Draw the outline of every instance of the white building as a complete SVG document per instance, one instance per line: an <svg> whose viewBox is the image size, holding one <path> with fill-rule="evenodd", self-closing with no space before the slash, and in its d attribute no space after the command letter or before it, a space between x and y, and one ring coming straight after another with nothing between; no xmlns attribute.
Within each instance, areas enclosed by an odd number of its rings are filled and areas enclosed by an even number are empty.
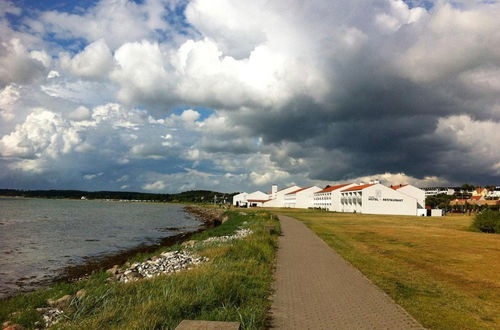
<svg viewBox="0 0 500 330"><path fill-rule="evenodd" d="M500 186L498 186L493 190L488 191L487 196L489 198L494 198L492 199L500 198Z"/></svg>
<svg viewBox="0 0 500 330"><path fill-rule="evenodd" d="M279 190L277 185L272 185L272 189L271 191L267 196L267 201L263 203L264 208L265 207L284 207L284 196L289 193L297 190L301 189L300 187L296 185Z"/></svg>
<svg viewBox="0 0 500 330"><path fill-rule="evenodd" d="M341 202L342 212L353 212L371 214L406 215L417 215L417 199L415 198L385 186L379 183L354 186L341 190Z"/></svg>
<svg viewBox="0 0 500 330"><path fill-rule="evenodd" d="M445 194L450 196L455 194L455 189L452 187L423 187L425 188L420 188L425 191L425 196L436 196L434 195Z"/></svg>
<svg viewBox="0 0 500 330"><path fill-rule="evenodd" d="M233 196L233 206L246 207L251 207L262 206L263 203L269 199L267 194L260 191L257 191L252 193L248 193L244 192Z"/></svg>
<svg viewBox="0 0 500 330"><path fill-rule="evenodd" d="M404 184L406 185L399 184L401 185L392 185L391 188L407 195L408 195L417 199L417 207L420 209L425 209L425 199L426 195L424 190L421 189L409 184Z"/></svg>
<svg viewBox="0 0 500 330"><path fill-rule="evenodd" d="M327 210L332 211L341 212L342 209L340 201L341 201L341 191L348 188L357 185L353 183L347 183L349 184L344 184L332 186L326 188L315 193L314 194L314 208L318 208Z"/></svg>
<svg viewBox="0 0 500 330"><path fill-rule="evenodd" d="M314 206L314 194L322 189L316 186L309 187L301 188L291 192L284 195L284 207L297 208L309 208Z"/></svg>

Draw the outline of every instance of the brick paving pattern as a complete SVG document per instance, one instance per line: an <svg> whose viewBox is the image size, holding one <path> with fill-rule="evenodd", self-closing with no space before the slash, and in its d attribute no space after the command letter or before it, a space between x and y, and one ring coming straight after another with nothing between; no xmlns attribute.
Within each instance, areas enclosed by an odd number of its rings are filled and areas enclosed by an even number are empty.
<svg viewBox="0 0 500 330"><path fill-rule="evenodd" d="M279 216L283 235L279 239L279 245L273 295L271 328L280 329L411 329L423 329L423 327L389 297L372 283L355 268L341 257L323 241L300 221L286 216Z"/></svg>

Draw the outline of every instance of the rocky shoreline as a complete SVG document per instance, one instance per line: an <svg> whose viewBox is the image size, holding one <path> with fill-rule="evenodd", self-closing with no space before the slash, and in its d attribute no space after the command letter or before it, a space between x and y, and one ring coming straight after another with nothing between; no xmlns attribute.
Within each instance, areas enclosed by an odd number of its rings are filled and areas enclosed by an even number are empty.
<svg viewBox="0 0 500 330"><path fill-rule="evenodd" d="M180 232L175 235L166 237L160 240L157 244L149 245L142 245L119 252L115 254L103 257L89 257L84 264L65 267L61 270L61 275L57 276L50 280L41 282L35 285L34 291L38 288L44 287L52 283L64 281L73 282L87 277L96 271L108 269L118 264L121 265L125 263L133 256L142 253L151 253L162 247L166 247L181 243L189 239L192 235L217 226L223 222L222 209L207 208L193 205L189 205L182 208L185 212L190 214L202 223L198 230L187 232ZM1 298L0 301L16 295L16 293ZM21 291L17 293L29 292L33 290ZM169 231L174 231L172 227Z"/></svg>
<svg viewBox="0 0 500 330"><path fill-rule="evenodd" d="M142 262L137 262L133 264L127 262L120 266L116 264L105 272L111 275L106 281L111 282L115 281L125 283L145 279L153 278L159 275L179 272L188 270L202 263L210 261L207 257L200 256L196 254L196 247L202 246L208 244L216 244L225 243L244 238L254 232L248 228L240 227L231 235L227 235L214 237L210 237L202 241L186 240L182 243L180 249L161 253L150 258ZM65 310L71 306L77 305L86 294L86 290L82 289L71 295L65 295L57 299L48 299L46 303L48 307L37 308L36 311L41 315L43 322L36 322L37 329L46 329L57 323L65 317ZM194 207L190 206L188 212L196 212L197 216L203 216L203 221L206 227L215 226L221 223L227 219L221 219L222 212L216 212L199 207ZM3 330L25 330L22 326L7 321L2 324ZM242 225L247 225L246 220Z"/></svg>
<svg viewBox="0 0 500 330"><path fill-rule="evenodd" d="M63 273L64 275L56 279L56 281L66 280L71 281L79 280L88 276L94 272L100 270L108 269L116 265L125 264L132 256L142 253L151 253L162 247L167 247L184 242L189 239L192 235L217 226L221 224L225 220L222 215L224 210L203 207L192 205L187 205L182 209L204 224L197 230L188 232L184 232L171 236L163 238L158 244L152 245L143 245L103 258L92 259L83 265L67 267Z"/></svg>

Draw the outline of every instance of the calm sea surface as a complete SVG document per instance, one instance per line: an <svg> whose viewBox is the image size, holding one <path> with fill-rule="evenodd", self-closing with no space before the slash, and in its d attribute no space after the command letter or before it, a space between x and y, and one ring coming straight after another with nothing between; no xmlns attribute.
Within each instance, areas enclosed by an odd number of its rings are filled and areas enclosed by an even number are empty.
<svg viewBox="0 0 500 330"><path fill-rule="evenodd" d="M144 244L155 244L165 237L177 234L174 228L178 228L184 231L194 231L200 227L200 222L182 210L182 206L167 204L137 203L94 201L27 199L0 198L0 298L13 293L32 289L57 277L64 267L83 264L90 257L103 257Z"/></svg>

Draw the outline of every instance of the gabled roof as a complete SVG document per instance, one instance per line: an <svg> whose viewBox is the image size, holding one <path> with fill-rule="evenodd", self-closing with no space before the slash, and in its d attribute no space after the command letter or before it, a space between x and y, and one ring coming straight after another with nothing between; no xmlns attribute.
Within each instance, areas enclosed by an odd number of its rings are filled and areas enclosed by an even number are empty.
<svg viewBox="0 0 500 330"><path fill-rule="evenodd" d="M407 186L407 184L401 184L397 185L391 185L391 188L394 190L400 189L401 188Z"/></svg>
<svg viewBox="0 0 500 330"><path fill-rule="evenodd" d="M251 199L246 200L249 202L263 202L263 203L268 201L270 200L263 200Z"/></svg>
<svg viewBox="0 0 500 330"><path fill-rule="evenodd" d="M357 191L362 190L371 186L376 185L374 184L365 184L363 185L355 186L348 188L344 190L342 190L342 192L355 191Z"/></svg>
<svg viewBox="0 0 500 330"><path fill-rule="evenodd" d="M473 196L469 199L474 200L479 200L483 197L481 196Z"/></svg>
<svg viewBox="0 0 500 330"><path fill-rule="evenodd" d="M290 195L295 194L303 190L305 190L313 187L311 186L307 187L301 188L292 192L286 194L286 195Z"/></svg>
<svg viewBox="0 0 500 330"><path fill-rule="evenodd" d="M317 192L317 193L321 193L330 192L344 187L350 184L351 183L346 183L348 184L344 184L332 186L326 188L322 190Z"/></svg>

